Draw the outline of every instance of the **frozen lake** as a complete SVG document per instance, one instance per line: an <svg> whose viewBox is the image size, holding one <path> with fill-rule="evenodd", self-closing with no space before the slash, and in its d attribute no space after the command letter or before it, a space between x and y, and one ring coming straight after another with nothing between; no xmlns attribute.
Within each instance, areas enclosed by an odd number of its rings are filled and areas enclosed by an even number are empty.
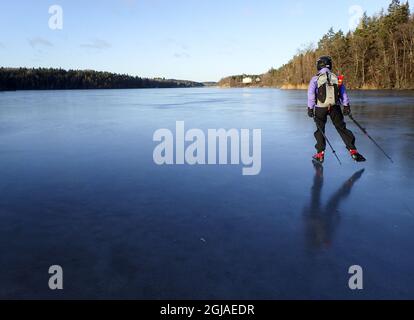
<svg viewBox="0 0 414 320"><path fill-rule="evenodd" d="M265 89L227 89L191 89L15 92L0 92L0 298L121 298L170 299L238 299L335 298L356 299L379 298L414 298L414 94L407 92L351 92L354 116L395 160L393 165L348 119L348 127L356 134L358 148L368 159L368 163L356 164L350 159L338 135L329 121L327 132L343 163L339 165L328 150L324 171L314 168L310 159L314 152L313 121L306 116L306 92ZM185 121L186 129L262 129L261 172L258 176L242 176L242 166L157 166L153 160L153 133L160 128L175 130L175 121ZM50 265L61 265L64 272L64 291L56 292L48 289L48 270ZM364 291L351 291L348 286L348 268L359 264L364 270Z"/></svg>

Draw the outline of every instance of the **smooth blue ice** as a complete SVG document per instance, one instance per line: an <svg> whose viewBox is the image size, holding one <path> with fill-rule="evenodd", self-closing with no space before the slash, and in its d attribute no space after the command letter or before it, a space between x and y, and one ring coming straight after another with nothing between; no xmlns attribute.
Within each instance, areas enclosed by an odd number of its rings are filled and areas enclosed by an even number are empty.
<svg viewBox="0 0 414 320"><path fill-rule="evenodd" d="M340 167L329 151L323 171L315 169L310 159L314 151L313 122L306 116L306 92L265 89L201 89L3 92L0 98L0 298L77 298L238 299L327 298L363 299L372 298L414 298L414 94L407 92L350 92L354 115L395 160L394 165L348 120L348 125L355 133L359 149L369 160L364 164L356 164L349 157L338 135L329 123L327 133L344 164ZM175 121L185 121L186 128L262 129L262 170L260 176L242 177L241 166L156 166L153 161L153 132L161 128L175 129ZM61 264L64 271L64 291L56 292L48 289L48 267ZM350 291L348 268L358 264L364 269L364 291Z"/></svg>

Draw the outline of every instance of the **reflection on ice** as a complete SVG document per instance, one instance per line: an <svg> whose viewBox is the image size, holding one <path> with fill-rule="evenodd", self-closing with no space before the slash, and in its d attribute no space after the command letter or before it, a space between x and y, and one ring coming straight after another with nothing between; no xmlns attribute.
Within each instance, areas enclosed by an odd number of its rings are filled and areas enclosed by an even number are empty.
<svg viewBox="0 0 414 320"><path fill-rule="evenodd" d="M314 162L315 174L311 191L311 201L309 206L305 207L304 211L304 215L306 230L306 238L308 245L312 248L320 249L325 247L329 247L332 243L334 235L340 221L340 212L339 208L342 201L346 199L350 194L354 185L362 176L365 170L365 168L357 172L351 177L334 193L330 197L325 206L321 205L321 197L323 185L323 166Z"/></svg>

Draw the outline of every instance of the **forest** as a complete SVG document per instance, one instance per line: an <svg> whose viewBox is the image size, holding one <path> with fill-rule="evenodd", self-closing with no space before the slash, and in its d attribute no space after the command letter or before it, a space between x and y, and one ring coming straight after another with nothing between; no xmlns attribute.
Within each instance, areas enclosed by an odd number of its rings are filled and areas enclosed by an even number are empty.
<svg viewBox="0 0 414 320"><path fill-rule="evenodd" d="M128 75L94 71L90 70L69 70L46 68L0 68L0 91L11 90L49 90L72 89L123 89L146 88L168 88L191 87L202 87L203 83L183 80L176 80L160 78L152 79L136 77Z"/></svg>
<svg viewBox="0 0 414 320"><path fill-rule="evenodd" d="M414 89L414 15L411 14L408 2L402 3L398 0L393 0L387 10L383 10L374 16L370 17L365 13L355 31L345 34L340 30L335 32L332 28L321 38L317 45L310 45L306 48L302 49L286 64L277 69L273 68L261 76L262 80L258 86L285 88L306 88L312 76L316 74L316 61L319 56L328 55L334 59L334 72L345 76L347 87L353 89ZM220 86L241 87L240 76L231 76L220 80Z"/></svg>

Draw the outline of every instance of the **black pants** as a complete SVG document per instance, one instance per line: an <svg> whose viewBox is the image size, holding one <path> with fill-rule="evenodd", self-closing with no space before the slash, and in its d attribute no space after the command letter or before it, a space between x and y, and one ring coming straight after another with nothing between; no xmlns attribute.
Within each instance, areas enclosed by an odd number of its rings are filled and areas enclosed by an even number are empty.
<svg viewBox="0 0 414 320"><path fill-rule="evenodd" d="M315 110L315 120L321 130L325 133L325 126L327 122L327 117L329 115L336 129L340 135L346 146L348 150L356 149L355 144L355 137L351 131L346 128L346 124L344 120L344 116L340 106L334 106L329 109L316 107ZM318 128L314 135L317 142L316 146L315 146L318 152L325 151L326 147L326 142L324 137Z"/></svg>

